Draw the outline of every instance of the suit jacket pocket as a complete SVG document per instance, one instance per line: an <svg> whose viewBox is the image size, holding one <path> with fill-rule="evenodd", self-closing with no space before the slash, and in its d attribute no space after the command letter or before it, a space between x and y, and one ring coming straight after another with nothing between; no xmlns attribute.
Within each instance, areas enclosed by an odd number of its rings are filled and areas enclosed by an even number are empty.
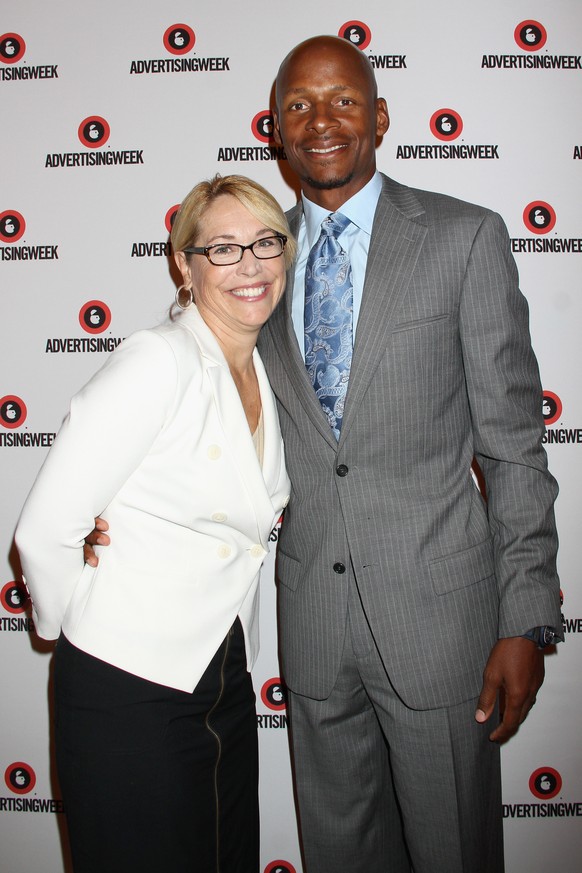
<svg viewBox="0 0 582 873"><path fill-rule="evenodd" d="M394 324L391 331L392 334L404 331L415 330L426 326L430 326L438 322L450 320L450 313L443 313L407 321Z"/></svg>
<svg viewBox="0 0 582 873"><path fill-rule="evenodd" d="M469 548L435 560L430 563L430 569L434 592L440 595L464 588L490 577L494 574L494 565L492 539L488 539Z"/></svg>
<svg viewBox="0 0 582 873"><path fill-rule="evenodd" d="M288 555L279 547L277 551L276 573L277 581L294 592L299 586L302 574L302 565L300 561Z"/></svg>

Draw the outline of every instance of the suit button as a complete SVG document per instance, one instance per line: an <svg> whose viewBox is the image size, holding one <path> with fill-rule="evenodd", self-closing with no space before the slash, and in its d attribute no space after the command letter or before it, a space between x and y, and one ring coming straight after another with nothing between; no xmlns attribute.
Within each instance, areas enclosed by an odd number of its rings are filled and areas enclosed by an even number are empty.
<svg viewBox="0 0 582 873"><path fill-rule="evenodd" d="M338 476L343 477L347 476L349 469L345 464L341 464L336 468L336 472Z"/></svg>
<svg viewBox="0 0 582 873"><path fill-rule="evenodd" d="M224 559L228 558L231 553L231 548L227 544L223 544L218 548L217 553L219 558Z"/></svg>
<svg viewBox="0 0 582 873"><path fill-rule="evenodd" d="M211 460L218 460L221 456L222 452L220 446L216 445L217 444L213 444L208 447L207 452L207 457Z"/></svg>
<svg viewBox="0 0 582 873"><path fill-rule="evenodd" d="M250 550L250 555L254 558L262 558L266 553L262 546L256 543Z"/></svg>
<svg viewBox="0 0 582 873"><path fill-rule="evenodd" d="M346 568L344 564L340 562L336 562L335 564L334 562L333 568L334 572L338 574L342 574L346 572Z"/></svg>
<svg viewBox="0 0 582 873"><path fill-rule="evenodd" d="M227 520L227 514L223 512L219 511L212 513L211 519L216 522L223 523Z"/></svg>

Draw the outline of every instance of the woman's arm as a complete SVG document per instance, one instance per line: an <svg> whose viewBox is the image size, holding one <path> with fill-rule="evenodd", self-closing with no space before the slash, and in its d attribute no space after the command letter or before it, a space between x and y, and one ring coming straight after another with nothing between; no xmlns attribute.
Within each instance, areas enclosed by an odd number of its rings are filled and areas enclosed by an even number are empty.
<svg viewBox="0 0 582 873"><path fill-rule="evenodd" d="M16 532L16 541L20 554L25 580L31 595L37 633L44 638L56 638L71 595L84 566L83 544L86 534L94 528L94 517L101 513L148 452L161 429L173 401L177 375L176 362L169 344L153 331L141 331L125 340L90 381L72 400L69 413L39 473L24 507Z"/></svg>

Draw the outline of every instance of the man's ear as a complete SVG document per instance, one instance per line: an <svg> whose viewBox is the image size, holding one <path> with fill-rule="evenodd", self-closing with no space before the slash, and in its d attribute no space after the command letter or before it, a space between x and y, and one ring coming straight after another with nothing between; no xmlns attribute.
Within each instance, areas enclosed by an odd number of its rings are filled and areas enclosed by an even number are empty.
<svg viewBox="0 0 582 873"><path fill-rule="evenodd" d="M273 114L273 135L275 142L279 145L283 145L280 130L278 114L276 109L273 109L272 116Z"/></svg>
<svg viewBox="0 0 582 873"><path fill-rule="evenodd" d="M377 98L376 103L376 135L380 137L384 135L388 131L390 124L389 114L385 98Z"/></svg>

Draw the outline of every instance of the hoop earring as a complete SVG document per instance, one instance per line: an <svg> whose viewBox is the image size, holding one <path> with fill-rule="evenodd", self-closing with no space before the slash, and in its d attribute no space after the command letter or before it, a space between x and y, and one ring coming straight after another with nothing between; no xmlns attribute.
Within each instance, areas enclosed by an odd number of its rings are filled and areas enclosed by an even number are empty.
<svg viewBox="0 0 582 873"><path fill-rule="evenodd" d="M184 310L188 309L194 302L192 287L187 287L186 285L182 285L176 290L175 299L176 305L180 308ZM181 292L186 291L188 295L188 301L184 304L181 299Z"/></svg>

